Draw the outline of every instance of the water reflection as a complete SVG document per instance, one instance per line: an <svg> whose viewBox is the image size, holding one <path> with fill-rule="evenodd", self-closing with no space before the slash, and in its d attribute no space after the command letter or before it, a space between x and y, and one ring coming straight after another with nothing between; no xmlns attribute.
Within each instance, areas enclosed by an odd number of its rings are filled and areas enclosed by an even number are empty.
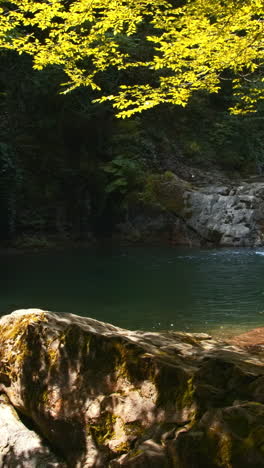
<svg viewBox="0 0 264 468"><path fill-rule="evenodd" d="M92 249L1 256L0 311L6 313L18 308L31 307L39 307L53 310L70 312L110 322L126 328L158 329L173 329L191 331L205 331L224 334L234 333L264 324L264 286L263 281L264 259L264 250L244 249L201 250L197 249L132 247L128 248L103 248Z"/></svg>

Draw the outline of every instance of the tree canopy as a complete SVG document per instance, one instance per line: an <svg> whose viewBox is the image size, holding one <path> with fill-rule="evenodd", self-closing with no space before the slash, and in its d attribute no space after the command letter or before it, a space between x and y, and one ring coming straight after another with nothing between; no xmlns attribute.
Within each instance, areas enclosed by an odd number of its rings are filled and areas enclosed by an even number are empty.
<svg viewBox="0 0 264 468"><path fill-rule="evenodd" d="M218 92L222 80L232 79L234 93L239 98L230 111L234 113L254 111L256 102L264 97L264 80L261 74L264 56L264 24L262 0L189 0L168 2L164 0L38 0L0 0L0 48L15 50L20 54L25 53L32 56L34 69L40 70L49 65L60 66L68 77L62 88L65 93L77 87L88 86L98 92L98 102L110 101L117 110L119 117L128 117L137 112L151 108L161 103L170 103L185 106L195 90L206 90L211 93ZM121 77L114 92L106 93L101 89L102 75L111 69L118 69ZM136 52L139 45L148 50L145 55ZM133 79L131 83L126 73L133 68Z"/></svg>

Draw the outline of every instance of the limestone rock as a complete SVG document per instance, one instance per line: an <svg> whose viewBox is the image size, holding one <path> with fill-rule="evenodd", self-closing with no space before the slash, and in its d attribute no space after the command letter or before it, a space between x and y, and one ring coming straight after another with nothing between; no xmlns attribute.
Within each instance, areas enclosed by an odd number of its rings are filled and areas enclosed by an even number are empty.
<svg viewBox="0 0 264 468"><path fill-rule="evenodd" d="M263 434L263 408L264 356L260 353L255 354L231 344L213 340L208 335L170 332L158 333L126 330L91 319L68 314L57 314L36 309L30 309L15 312L0 319L0 391L6 394L14 407L32 421L38 432L47 440L54 451L60 454L70 468L142 467L209 468L240 468L243 450L249 449L245 466L264 467Z"/></svg>
<svg viewBox="0 0 264 468"><path fill-rule="evenodd" d="M165 174L156 178L153 190L155 203L155 210L153 206L145 207L139 206L137 210L131 212L129 221L119 226L121 232L129 241L129 232L131 240L151 241L155 239L166 240L174 244L194 246L201 245L213 245L247 247L264 245L264 182L243 183L239 185L211 185L200 187L195 187L171 173ZM137 235L132 235L135 231Z"/></svg>
<svg viewBox="0 0 264 468"><path fill-rule="evenodd" d="M200 234L203 239L214 244L225 246L255 246L263 244L263 230L261 222L263 215L260 211L260 207L264 202L264 184L245 184L245 186L240 186L233 188L210 186L200 191L193 191L186 194L187 198L187 207L185 215L188 214L187 224Z"/></svg>

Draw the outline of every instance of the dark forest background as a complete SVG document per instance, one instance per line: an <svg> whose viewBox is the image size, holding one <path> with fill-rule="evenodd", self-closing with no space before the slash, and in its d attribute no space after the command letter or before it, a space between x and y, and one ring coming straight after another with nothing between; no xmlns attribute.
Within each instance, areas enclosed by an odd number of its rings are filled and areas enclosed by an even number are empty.
<svg viewBox="0 0 264 468"><path fill-rule="evenodd" d="M94 237L111 236L116 224L126 216L128 205L144 199L144 191L153 175L171 171L182 177L182 166L187 167L186 178L190 178L191 168L196 166L201 171L209 171L216 168L230 178L247 177L251 175L261 175L264 167L264 106L260 102L257 113L235 116L229 114L228 109L233 103L229 80L224 80L221 92L216 95L197 93L186 108L170 106L160 106L128 120L118 120L109 104L91 104L96 94L87 88L80 88L66 95L60 95L63 73L58 67L51 67L41 71L33 71L30 57L17 55L13 52L1 52L0 59L0 213L1 225L0 234L2 243L25 244L37 236L40 243L48 242L46 238L54 236L61 239L84 240ZM129 75L120 77L115 71L110 70L101 77L103 87L109 92L115 89L120 79L133 81L133 72L123 72Z"/></svg>

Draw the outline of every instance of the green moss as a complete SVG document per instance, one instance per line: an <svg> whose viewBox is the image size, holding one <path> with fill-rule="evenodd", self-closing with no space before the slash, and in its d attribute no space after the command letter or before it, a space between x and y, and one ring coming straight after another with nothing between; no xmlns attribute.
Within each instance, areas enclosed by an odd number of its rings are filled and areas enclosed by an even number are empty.
<svg viewBox="0 0 264 468"><path fill-rule="evenodd" d="M44 312L40 314L34 313L16 317L15 316L13 321L10 320L6 326L2 325L0 329L0 347L4 356L4 360L8 362L8 364L4 369L6 373L11 379L16 377L15 369L16 365L20 366L27 356L32 356L32 351L25 337L29 326L33 324L40 323L47 320ZM12 346L9 344L7 348L6 343L8 342L12 342ZM9 347L10 351L7 351Z"/></svg>
<svg viewBox="0 0 264 468"><path fill-rule="evenodd" d="M137 449L137 448L135 449L130 451L129 454L129 461L133 461L133 459L137 457L143 453L145 452L141 449Z"/></svg>
<svg viewBox="0 0 264 468"><path fill-rule="evenodd" d="M120 341L116 341L114 344L114 372L117 378L122 378L126 379L131 382L136 386L140 382L147 379L150 379L150 375L152 371L153 364L151 359L146 358L142 359L142 355L144 355L144 351L131 344Z"/></svg>
<svg viewBox="0 0 264 468"><path fill-rule="evenodd" d="M43 321L47 321L46 317L44 312L40 314L27 314L20 317L16 317L11 325L10 321L7 326L1 326L1 341L14 340L19 336L20 336L25 332L27 328L30 324Z"/></svg>
<svg viewBox="0 0 264 468"><path fill-rule="evenodd" d="M114 345L114 350L116 351L114 360L115 362L114 367L114 371L117 377L128 378L127 361L127 350L126 350L124 345L120 342L116 342Z"/></svg>
<svg viewBox="0 0 264 468"><path fill-rule="evenodd" d="M117 447L115 447L114 451L117 453L121 454L122 453L127 453L130 449L130 445L128 441L120 443Z"/></svg>
<svg viewBox="0 0 264 468"><path fill-rule="evenodd" d="M157 193L157 186L161 176L157 174L150 174L146 176L144 190L139 196L140 199L145 205L158 208L160 209L164 209L161 204L158 198Z"/></svg>
<svg viewBox="0 0 264 468"><path fill-rule="evenodd" d="M227 434L223 434L219 442L218 451L217 455L216 460L219 466L222 466L226 468L232 468L231 458L232 452L232 442L230 438Z"/></svg>
<svg viewBox="0 0 264 468"><path fill-rule="evenodd" d="M175 174L171 171L168 170L164 172L163 176L164 180L170 181L175 179Z"/></svg>
<svg viewBox="0 0 264 468"><path fill-rule="evenodd" d="M194 397L195 389L193 383L193 378L187 379L186 375L183 371L172 366L173 367L167 367L161 368L159 372L154 377L154 383L156 387L158 392L158 396L157 405L164 407L173 407L176 409L180 410L187 407L191 407L194 401Z"/></svg>
<svg viewBox="0 0 264 468"><path fill-rule="evenodd" d="M124 424L121 418L111 413L104 413L96 423L88 424L87 427L87 432L92 434L96 441L100 445L105 445L112 439L116 438L115 426L117 419L122 422L124 433L128 436L132 435L136 437L140 436L144 431L144 429L139 422L136 422ZM129 440L122 442L114 448L114 453L127 453L130 449L130 444Z"/></svg>
<svg viewBox="0 0 264 468"><path fill-rule="evenodd" d="M105 413L100 416L100 420L95 424L89 424L87 427L88 432L91 432L98 444L102 445L106 443L106 441L111 439L114 435L115 431L114 430L114 425L117 418L116 416L115 416L111 413Z"/></svg>
<svg viewBox="0 0 264 468"><path fill-rule="evenodd" d="M56 350L52 348L48 348L47 351L47 355L49 359L50 365L53 366L56 364L57 359L58 355L57 350Z"/></svg>
<svg viewBox="0 0 264 468"><path fill-rule="evenodd" d="M43 402L44 404L48 403L49 399L49 394L47 389L45 390L44 390L40 396L40 400L41 404Z"/></svg>
<svg viewBox="0 0 264 468"><path fill-rule="evenodd" d="M124 426L125 433L129 436L132 436L130 435L137 437L141 436L145 431L145 429L139 421L133 421L135 422L126 423Z"/></svg>
<svg viewBox="0 0 264 468"><path fill-rule="evenodd" d="M195 391L193 383L193 378L191 378L187 380L187 386L186 386L181 398L181 406L183 407L187 407L191 406L194 400L194 393Z"/></svg>
<svg viewBox="0 0 264 468"><path fill-rule="evenodd" d="M145 186L144 191L141 195L141 199L145 204L150 205L157 207L166 211L171 211L178 214L181 214L185 208L185 199L184 194L185 190L190 189L190 185L187 183L178 179L171 171L167 171L163 174L152 174L148 175L145 182Z"/></svg>

